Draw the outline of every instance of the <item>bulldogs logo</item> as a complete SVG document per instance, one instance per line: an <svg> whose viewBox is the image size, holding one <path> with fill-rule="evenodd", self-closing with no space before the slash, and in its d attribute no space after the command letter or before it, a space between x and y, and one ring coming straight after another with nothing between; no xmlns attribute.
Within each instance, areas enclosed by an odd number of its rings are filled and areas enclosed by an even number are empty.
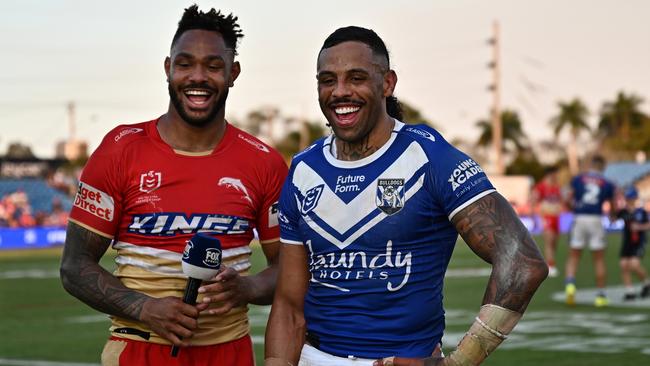
<svg viewBox="0 0 650 366"><path fill-rule="evenodd" d="M396 213L402 209L404 205L404 187L405 181L403 178L397 179L380 179L377 180L376 203L377 207L385 213L389 215Z"/></svg>

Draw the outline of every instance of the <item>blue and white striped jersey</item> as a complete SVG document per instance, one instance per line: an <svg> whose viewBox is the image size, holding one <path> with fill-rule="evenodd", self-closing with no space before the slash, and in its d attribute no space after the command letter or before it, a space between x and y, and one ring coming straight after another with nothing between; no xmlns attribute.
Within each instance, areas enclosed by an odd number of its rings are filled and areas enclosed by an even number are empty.
<svg viewBox="0 0 650 366"><path fill-rule="evenodd" d="M444 328L444 310L442 304L443 279L458 233L449 221L462 208L495 190L486 175L476 162L452 146L435 130L423 125L405 125L398 121L388 142L372 155L357 161L339 161L331 153L332 136L319 140L307 149L295 156L281 195L279 216L282 243L306 245L311 276L304 309L310 338L323 351L342 357L374 358L395 355L405 357L424 357L430 355L441 339Z"/></svg>
<svg viewBox="0 0 650 366"><path fill-rule="evenodd" d="M602 207L605 201L612 199L615 192L615 188L614 184L607 180L600 172L590 171L574 177L570 183L573 190L574 208L573 210L575 214L602 215L603 211Z"/></svg>

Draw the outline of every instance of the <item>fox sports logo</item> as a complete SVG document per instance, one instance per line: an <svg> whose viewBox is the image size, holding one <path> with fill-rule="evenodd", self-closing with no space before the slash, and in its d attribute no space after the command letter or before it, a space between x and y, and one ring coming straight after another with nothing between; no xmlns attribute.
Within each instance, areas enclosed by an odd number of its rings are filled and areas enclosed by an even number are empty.
<svg viewBox="0 0 650 366"><path fill-rule="evenodd" d="M217 268L220 266L221 262L221 255L222 253L220 249L213 248L209 248L207 249L206 250L205 257L203 261L203 264L211 268Z"/></svg>

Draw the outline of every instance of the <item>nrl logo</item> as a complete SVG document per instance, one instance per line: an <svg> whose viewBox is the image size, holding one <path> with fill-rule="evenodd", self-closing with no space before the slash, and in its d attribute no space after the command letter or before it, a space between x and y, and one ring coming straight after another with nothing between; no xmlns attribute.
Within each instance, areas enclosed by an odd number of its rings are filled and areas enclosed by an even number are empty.
<svg viewBox="0 0 650 366"><path fill-rule="evenodd" d="M381 178L377 180L376 203L377 207L385 213L389 215L396 213L402 209L404 205L404 189L405 179L401 178L397 179L389 178Z"/></svg>
<svg viewBox="0 0 650 366"><path fill-rule="evenodd" d="M302 215L306 215L316 207L319 199L322 193L324 187L323 183L307 191L303 200L301 210Z"/></svg>
<svg viewBox="0 0 650 366"><path fill-rule="evenodd" d="M162 179L161 177L161 173L150 170L149 172L141 174L140 178L140 182L139 191L146 193L150 193L160 187Z"/></svg>

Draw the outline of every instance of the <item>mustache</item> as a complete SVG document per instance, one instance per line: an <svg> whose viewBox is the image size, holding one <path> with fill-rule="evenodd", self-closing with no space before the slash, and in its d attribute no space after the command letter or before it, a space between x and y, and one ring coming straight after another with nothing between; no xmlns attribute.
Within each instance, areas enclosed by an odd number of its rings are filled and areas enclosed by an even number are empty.
<svg viewBox="0 0 650 366"><path fill-rule="evenodd" d="M217 89L213 87L206 83L191 83L193 84L189 84L182 87L182 90L189 89L202 89L207 90L213 93L217 93L218 91Z"/></svg>
<svg viewBox="0 0 650 366"><path fill-rule="evenodd" d="M333 100L328 103L328 106L332 107L339 104L351 104L359 106L366 104L362 101L356 100L349 98L345 97L347 98L338 98Z"/></svg>

